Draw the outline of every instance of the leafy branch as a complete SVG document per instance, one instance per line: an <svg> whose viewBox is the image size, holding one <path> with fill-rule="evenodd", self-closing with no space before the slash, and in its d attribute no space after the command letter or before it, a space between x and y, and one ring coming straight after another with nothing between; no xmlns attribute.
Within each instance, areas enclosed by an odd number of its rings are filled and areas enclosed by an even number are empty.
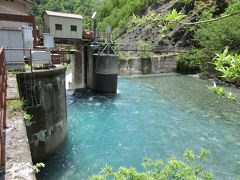
<svg viewBox="0 0 240 180"><path fill-rule="evenodd" d="M187 23L182 23L180 24L187 25L196 25L200 24L209 23L223 19L230 17L235 15L240 14L240 11L236 11L236 12L229 14L216 18L202 21Z"/></svg>
<svg viewBox="0 0 240 180"><path fill-rule="evenodd" d="M228 53L228 48L226 48L223 53L216 54L216 56L214 59L215 69L219 72L221 73L221 77L231 81L238 81L240 78L240 56L237 54L233 55ZM227 92L224 88L216 85L216 83L214 83L212 87L209 87L210 90L215 94L216 94L220 97L224 97L231 100L235 101L236 103L240 105L240 101L237 100L236 95L235 95L231 92Z"/></svg>
<svg viewBox="0 0 240 180"><path fill-rule="evenodd" d="M224 98L226 98L234 101L238 104L240 105L240 102L236 99L236 95L231 92L227 92L224 88L216 85L216 83L214 83L212 87L208 87L210 91L212 91L215 95L216 93L219 97Z"/></svg>
<svg viewBox="0 0 240 180"><path fill-rule="evenodd" d="M220 77L223 77L231 81L232 81L236 80L240 78L240 55L237 54L233 55L229 54L228 52L228 48L226 48L223 53L217 54L216 55L215 59L214 57L215 62L214 63L216 67L215 69L221 73L223 75Z"/></svg>
<svg viewBox="0 0 240 180"><path fill-rule="evenodd" d="M149 158L145 158L142 164L144 170L143 172L139 172L134 168L119 167L118 171L114 172L111 166L106 165L98 175L90 177L90 180L102 180L111 179L118 180L123 179L127 180L136 179L146 179L150 180L161 179L198 179L209 180L213 179L213 175L209 172L205 171L201 164L202 162L206 160L209 154L206 149L202 149L199 155L190 150L185 150L184 155L186 162L181 161L177 160L174 156L170 157L168 161L165 162L161 160L154 161Z"/></svg>

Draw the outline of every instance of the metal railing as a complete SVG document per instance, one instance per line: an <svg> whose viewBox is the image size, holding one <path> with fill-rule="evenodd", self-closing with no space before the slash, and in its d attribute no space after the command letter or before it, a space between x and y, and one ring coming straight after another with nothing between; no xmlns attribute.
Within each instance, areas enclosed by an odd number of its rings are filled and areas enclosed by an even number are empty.
<svg viewBox="0 0 240 180"><path fill-rule="evenodd" d="M116 50L119 51L136 51L134 52L143 51L147 51L157 53L168 53L172 52L179 53L188 53L188 51L184 48L177 47L171 46L173 47L165 46L156 45L154 46L141 46L137 44L129 44L120 43L116 44Z"/></svg>
<svg viewBox="0 0 240 180"><path fill-rule="evenodd" d="M91 53L94 54L117 54L120 52L125 52L123 51L129 52L133 51L134 52L141 52L143 51L157 53L187 53L190 51L188 51L184 48L175 47L163 46L157 46L159 45L153 46L141 46L137 44L129 44L117 43L117 44L113 42L105 43L101 42L91 43Z"/></svg>
<svg viewBox="0 0 240 180"><path fill-rule="evenodd" d="M6 102L7 84L7 77L6 66L4 49L2 48L0 48L0 142L1 147L0 149L1 153L0 154L0 166L4 166L5 164L5 137L4 130L6 127Z"/></svg>
<svg viewBox="0 0 240 180"><path fill-rule="evenodd" d="M98 43L100 42L91 44L91 53L94 54L106 54L110 55L111 54L115 54L117 53L116 48L116 44L114 43Z"/></svg>

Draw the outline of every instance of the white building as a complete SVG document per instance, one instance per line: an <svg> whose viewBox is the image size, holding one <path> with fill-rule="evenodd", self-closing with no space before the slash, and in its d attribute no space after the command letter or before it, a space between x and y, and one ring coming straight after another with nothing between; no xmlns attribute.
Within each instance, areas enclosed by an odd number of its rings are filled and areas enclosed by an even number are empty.
<svg viewBox="0 0 240 180"><path fill-rule="evenodd" d="M81 15L75 14L62 13L50 11L45 11L42 16L42 17L44 21L44 33L48 33L53 34L54 38L57 39L70 39L68 40L75 39L82 39L82 21L83 17Z"/></svg>

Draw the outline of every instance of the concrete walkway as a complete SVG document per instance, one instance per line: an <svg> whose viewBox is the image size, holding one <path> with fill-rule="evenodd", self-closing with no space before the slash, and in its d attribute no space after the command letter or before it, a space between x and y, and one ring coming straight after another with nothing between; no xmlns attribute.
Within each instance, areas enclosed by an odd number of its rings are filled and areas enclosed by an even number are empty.
<svg viewBox="0 0 240 180"><path fill-rule="evenodd" d="M6 138L6 158L5 175L5 179L7 180L14 179L35 180L35 174L33 171L32 167L33 167L30 149L28 140L27 135L25 123L22 114L22 112L15 112L12 114L8 115L7 121ZM8 77L7 99L14 99L19 98L16 78L12 77Z"/></svg>

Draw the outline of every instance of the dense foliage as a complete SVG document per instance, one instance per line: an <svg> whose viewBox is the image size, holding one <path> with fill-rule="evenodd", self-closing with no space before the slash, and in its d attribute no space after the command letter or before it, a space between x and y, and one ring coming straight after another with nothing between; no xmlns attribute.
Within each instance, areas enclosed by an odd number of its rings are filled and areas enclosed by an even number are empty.
<svg viewBox="0 0 240 180"><path fill-rule="evenodd" d="M228 53L228 48L226 48L223 53L219 53L215 55L214 62L215 68L220 74L220 76L228 81L230 81L239 85L240 77L240 55L236 54L235 55L231 54ZM232 94L232 92L227 92L223 87L215 85L217 84L215 82L212 87L209 87L210 90L215 94L222 98L226 98L230 99L234 101L238 104L240 105L240 101L238 100L236 95Z"/></svg>
<svg viewBox="0 0 240 180"><path fill-rule="evenodd" d="M228 53L228 48L226 48L223 53L218 53L214 59L214 63L216 67L216 70L220 72L222 77L228 80L232 81L239 80L240 76L240 55L236 54L235 55L229 54Z"/></svg>
<svg viewBox="0 0 240 180"><path fill-rule="evenodd" d="M202 24L195 26L195 32L194 39L196 43L195 48L192 49L192 53L189 55L182 56L179 61L180 66L179 68L184 71L185 70L197 70L201 69L202 72L207 72L212 74L215 72L213 64L215 60L214 58L217 53L223 52L226 47L229 47L229 52L234 53L240 53L239 45L240 47L240 25L239 21L240 17L240 13L233 16L225 18L220 19L216 21L211 22ZM240 2L235 2L230 5L221 16L223 16L227 14L231 14L240 10ZM209 19L213 18L213 14L209 11L202 14L202 18Z"/></svg>
<svg viewBox="0 0 240 180"><path fill-rule="evenodd" d="M146 11L152 3L160 3L163 1L161 0L103 0L103 5L101 9L99 19L100 19L99 28L99 29L104 30L106 26L110 25L113 27L114 31L113 31L116 36L119 32L120 32L125 29L129 22L130 18L133 14L137 14L142 12L146 12Z"/></svg>
<svg viewBox="0 0 240 180"><path fill-rule="evenodd" d="M108 179L121 180L133 180L131 179L140 180L144 180L146 179L151 180L160 179L164 180L171 179L187 179L196 180L198 179L209 180L213 179L213 175L205 170L202 166L202 162L207 158L208 154L208 150L202 150L200 154L196 155L192 150L186 150L184 154L185 162L178 160L173 156L166 162L159 160L154 161L148 158L145 158L142 164L144 171L139 173L135 168L120 167L118 171L114 172L110 166L106 165L99 174L90 178L90 180L104 180Z"/></svg>

